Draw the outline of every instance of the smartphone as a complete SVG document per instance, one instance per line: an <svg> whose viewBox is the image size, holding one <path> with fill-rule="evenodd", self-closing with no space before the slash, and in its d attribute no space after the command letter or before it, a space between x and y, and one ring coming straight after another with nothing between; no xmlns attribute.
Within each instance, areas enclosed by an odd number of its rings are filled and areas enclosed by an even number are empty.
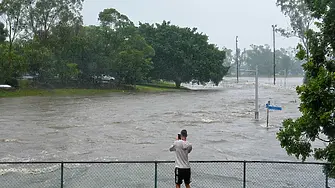
<svg viewBox="0 0 335 188"><path fill-rule="evenodd" d="M181 138L181 134L178 134L178 140L182 139Z"/></svg>

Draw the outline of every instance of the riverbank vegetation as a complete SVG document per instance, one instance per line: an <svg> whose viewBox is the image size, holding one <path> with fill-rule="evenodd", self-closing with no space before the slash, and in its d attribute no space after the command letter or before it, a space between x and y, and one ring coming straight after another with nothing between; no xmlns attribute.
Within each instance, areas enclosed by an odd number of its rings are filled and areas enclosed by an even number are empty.
<svg viewBox="0 0 335 188"><path fill-rule="evenodd" d="M251 45L249 49L245 49L239 53L238 58L239 56L239 69L241 70L239 73L240 76L251 76L255 74L242 70L255 70L258 65L258 72L260 77L273 77L273 63L274 59L273 50L271 46L266 44L267 45ZM303 72L302 65L304 61L297 59L295 55L298 51L294 48L289 48L285 49L281 48L276 50L275 55L275 60L276 66L275 71L277 76L288 77L303 77ZM236 66L234 63L229 70L229 75L236 75ZM227 52L227 59L234 59L231 52ZM236 57L236 53L234 56Z"/></svg>
<svg viewBox="0 0 335 188"><path fill-rule="evenodd" d="M167 87L145 86L139 85L135 88L131 90L129 89L118 89L120 88L114 89L78 89L76 88L72 89L66 88L68 89L54 89L50 90L44 89L19 89L11 91L12 90L0 90L0 98L9 97L35 96L64 96L83 95L88 96L105 94L114 93L123 93L144 92L169 92L182 91L186 91L189 89L183 88Z"/></svg>
<svg viewBox="0 0 335 188"><path fill-rule="evenodd" d="M0 98L9 97L35 96L64 96L83 95L88 96L105 94L116 93L126 93L149 92L175 92L188 91L189 89L184 87L176 88L174 83L169 82L155 81L149 84L137 85L136 86L130 85L122 85L118 87L108 88L87 88L89 89L81 88L62 88L46 89L42 89L38 87L33 87L34 82L27 80L19 80L19 85L18 89L13 88L11 89L0 89Z"/></svg>
<svg viewBox="0 0 335 188"><path fill-rule="evenodd" d="M282 147L286 150L289 155L292 155L305 161L311 156L318 160L331 163L325 166L324 171L328 177L335 177L335 120L335 94L334 90L335 84L335 39L335 26L334 22L335 18L335 1L300 0L296 1L286 0L277 0L277 2L287 14L291 15L292 20L299 20L295 23L300 27L293 27L294 31L301 37L302 43L298 45L299 51L296 56L307 62L302 66L306 74L306 82L301 86L297 87L297 93L299 94L301 102L299 109L302 116L296 119L287 119L283 122L283 126L277 134L277 137ZM317 29L313 30L303 25L306 23L308 27L311 20L315 21Z"/></svg>
<svg viewBox="0 0 335 188"><path fill-rule="evenodd" d="M0 13L3 19L0 25L0 84L7 84L19 88L19 79L32 79L34 89L41 89L54 90L67 88L86 89L108 89L125 90L120 88L131 86L140 91L172 89L163 87L155 80L164 80L164 82L174 82L174 87L180 88L181 83L196 80L202 83L211 81L218 84L227 73L230 66L224 66L225 51L219 49L216 45L208 43L208 36L198 32L196 28L186 28L177 26L167 21L160 23L140 23L136 25L125 15L112 8L103 9L98 15L99 25L84 26L81 13L83 0L48 0L48 2L40 0L3 0L0 4ZM18 95L22 92L27 92L18 89Z"/></svg>

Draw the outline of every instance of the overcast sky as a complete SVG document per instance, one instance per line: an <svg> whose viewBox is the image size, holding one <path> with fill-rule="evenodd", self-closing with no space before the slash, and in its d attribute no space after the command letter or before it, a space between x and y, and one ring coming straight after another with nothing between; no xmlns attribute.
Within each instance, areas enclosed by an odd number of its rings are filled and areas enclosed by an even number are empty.
<svg viewBox="0 0 335 188"><path fill-rule="evenodd" d="M235 37L239 35L239 48L249 48L251 44L268 44L272 47L272 24L276 24L281 27L285 28L289 26L289 21L283 15L275 4L276 0L84 0L83 16L85 25L94 25L98 24L98 15L104 8L115 8L121 13L126 15L135 23L141 22L156 23L160 23L164 20L171 21L172 24L188 27L196 27L199 31L208 35L211 43L217 44L220 47L226 47L235 50ZM296 38L286 39L277 34L276 37L276 47L295 47L298 41Z"/></svg>

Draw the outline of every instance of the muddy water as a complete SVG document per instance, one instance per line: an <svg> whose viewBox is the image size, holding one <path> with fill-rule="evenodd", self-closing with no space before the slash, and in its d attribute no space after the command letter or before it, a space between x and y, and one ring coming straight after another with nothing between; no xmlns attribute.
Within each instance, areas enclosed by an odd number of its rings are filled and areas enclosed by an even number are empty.
<svg viewBox="0 0 335 188"><path fill-rule="evenodd" d="M234 78L227 78L217 87L184 85L194 90L185 92L141 93L134 94L114 93L104 95L72 97L29 97L0 99L0 161L84 161L123 160L174 160L173 154L168 152L168 148L180 130L186 128L189 133L189 141L193 143L193 150L190 156L190 160L296 160L292 157L288 157L275 138L283 120L300 116L298 109L299 101L294 88L302 83L302 78L277 79L277 83L274 87L270 78L261 78L259 88L260 121L254 121L254 78L242 78L237 85ZM150 187L154 185L154 164L98 164L78 165L64 164L64 187L90 187ZM321 166L273 164L247 164L247 187L324 187L325 179ZM60 187L60 164L42 164L40 165L0 165L0 182L4 187ZM192 164L193 187L242 187L243 165L239 163L220 163L216 164ZM158 164L158 187L171 187L173 183L173 164ZM266 115L265 105L268 101L282 107L282 111L270 112L269 127L266 127Z"/></svg>
<svg viewBox="0 0 335 188"><path fill-rule="evenodd" d="M1 161L50 160L170 160L174 157L167 149L180 129L186 128L189 132L189 140L194 144L194 151L190 157L193 160L252 160L291 160L280 147L275 135L283 119L300 115L298 108L298 98L295 91L295 86L302 83L302 78L277 79L277 86L271 85L272 79L268 78L261 78L259 88L260 122L254 122L254 78L241 78L240 83L236 84L234 78L226 78L219 87L186 85L198 91L180 92L153 93L124 94L114 93L96 96L64 97L29 97L0 99L0 157ZM265 129L266 120L265 105L269 99L272 104L282 106L283 110L270 113L270 129Z"/></svg>

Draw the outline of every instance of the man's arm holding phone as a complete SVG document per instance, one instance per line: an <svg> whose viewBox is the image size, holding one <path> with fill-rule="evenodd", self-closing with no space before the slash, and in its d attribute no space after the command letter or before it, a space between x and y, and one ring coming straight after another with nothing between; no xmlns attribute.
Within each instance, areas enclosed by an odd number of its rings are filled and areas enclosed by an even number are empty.
<svg viewBox="0 0 335 188"><path fill-rule="evenodd" d="M176 151L175 145L176 146L174 142L173 145L170 146L169 151L172 152L172 151Z"/></svg>
<svg viewBox="0 0 335 188"><path fill-rule="evenodd" d="M176 145L176 141L175 140L172 146L171 145L169 149L172 153L172 151L176 151L176 147L175 149ZM178 140L182 139L180 138L180 134L178 134L177 139Z"/></svg>
<svg viewBox="0 0 335 188"><path fill-rule="evenodd" d="M192 144L190 142L188 147L187 149L189 154L191 152L193 148L192 149Z"/></svg>

